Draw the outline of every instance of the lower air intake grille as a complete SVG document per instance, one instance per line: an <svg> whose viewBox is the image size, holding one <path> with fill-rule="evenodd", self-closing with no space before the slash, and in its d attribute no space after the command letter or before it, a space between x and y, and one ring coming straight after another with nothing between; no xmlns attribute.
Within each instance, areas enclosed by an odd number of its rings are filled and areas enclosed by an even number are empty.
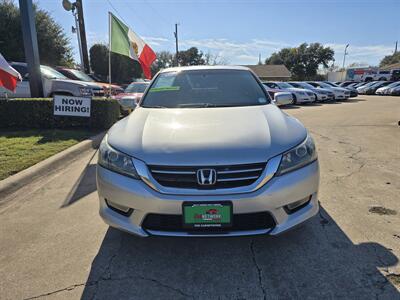
<svg viewBox="0 0 400 300"><path fill-rule="evenodd" d="M174 215L152 214L147 215L142 225L143 228L148 230L184 232L216 232L245 231L254 230L271 229L275 227L275 222L272 216L267 212L260 212L258 213L236 214L233 215L233 226L229 228L208 228L207 230L201 229L189 229L183 228L182 221L182 215Z"/></svg>
<svg viewBox="0 0 400 300"><path fill-rule="evenodd" d="M241 187L253 184L261 175L267 163L256 163L254 164L249 164L207 167L209 166L163 166L151 165L149 168L154 179L161 185L166 187L192 189L221 189ZM215 184L209 185L202 185L198 183L197 172L200 169L212 169L216 171L216 180Z"/></svg>

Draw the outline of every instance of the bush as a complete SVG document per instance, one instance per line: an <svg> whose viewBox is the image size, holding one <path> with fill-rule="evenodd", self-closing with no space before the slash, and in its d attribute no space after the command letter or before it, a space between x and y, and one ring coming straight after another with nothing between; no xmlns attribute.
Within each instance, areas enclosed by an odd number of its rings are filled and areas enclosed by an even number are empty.
<svg viewBox="0 0 400 300"><path fill-rule="evenodd" d="M91 106L91 117L87 117L53 116L53 98L41 98L37 99L31 98L20 99L0 100L0 128L70 128L83 127L97 129L108 129L118 120L120 112L119 104L116 100L108 99L92 99Z"/></svg>

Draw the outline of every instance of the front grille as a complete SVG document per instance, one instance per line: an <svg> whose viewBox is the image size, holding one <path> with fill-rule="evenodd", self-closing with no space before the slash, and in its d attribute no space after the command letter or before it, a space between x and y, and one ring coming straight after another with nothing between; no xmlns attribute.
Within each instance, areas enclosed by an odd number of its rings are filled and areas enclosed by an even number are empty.
<svg viewBox="0 0 400 300"><path fill-rule="evenodd" d="M104 90L100 89L102 90L94 90L93 92L93 96L98 97L103 97L105 95Z"/></svg>
<svg viewBox="0 0 400 300"><path fill-rule="evenodd" d="M190 189L221 189L241 187L253 184L261 175L265 167L266 163L256 163L254 164L248 164L211 167L203 166L159 166L151 165L149 168L154 179L161 185L166 187ZM215 184L211 185L199 185L197 179L197 171L200 169L215 169L217 174L217 180Z"/></svg>
<svg viewBox="0 0 400 300"><path fill-rule="evenodd" d="M260 230L265 229L271 229L275 227L275 221L269 212L260 212L256 213L234 214L233 217L232 227L226 228L217 228L213 227L205 229L203 228L195 228L191 229L183 228L183 219L182 215L174 215L152 214L147 215L141 227L146 230L166 231L177 232L192 232L197 233L204 232L202 233L218 232L222 233L226 232L237 231Z"/></svg>

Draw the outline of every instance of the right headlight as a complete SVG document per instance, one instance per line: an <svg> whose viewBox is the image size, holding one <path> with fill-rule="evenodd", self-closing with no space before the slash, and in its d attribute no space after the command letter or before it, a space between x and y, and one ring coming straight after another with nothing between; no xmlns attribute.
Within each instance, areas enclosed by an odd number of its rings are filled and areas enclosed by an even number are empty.
<svg viewBox="0 0 400 300"><path fill-rule="evenodd" d="M135 168L133 161L131 157L116 150L111 147L107 142L107 134L102 141L99 148L98 164L103 167L110 170L135 179L140 179L140 178Z"/></svg>
<svg viewBox="0 0 400 300"><path fill-rule="evenodd" d="M307 134L307 137L304 142L292 149L286 152L282 155L282 159L277 173L278 176L286 173L300 168L316 160L317 158L317 153L314 142L311 136Z"/></svg>

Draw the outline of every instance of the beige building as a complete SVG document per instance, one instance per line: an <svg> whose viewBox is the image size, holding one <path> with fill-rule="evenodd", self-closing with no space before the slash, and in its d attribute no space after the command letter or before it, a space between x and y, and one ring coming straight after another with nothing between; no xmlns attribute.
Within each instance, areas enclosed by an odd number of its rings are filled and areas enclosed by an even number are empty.
<svg viewBox="0 0 400 300"><path fill-rule="evenodd" d="M247 65L245 66L251 69L251 70L257 74L261 81L286 81L290 80L291 74L289 70L283 65L266 65L262 64L264 65Z"/></svg>

